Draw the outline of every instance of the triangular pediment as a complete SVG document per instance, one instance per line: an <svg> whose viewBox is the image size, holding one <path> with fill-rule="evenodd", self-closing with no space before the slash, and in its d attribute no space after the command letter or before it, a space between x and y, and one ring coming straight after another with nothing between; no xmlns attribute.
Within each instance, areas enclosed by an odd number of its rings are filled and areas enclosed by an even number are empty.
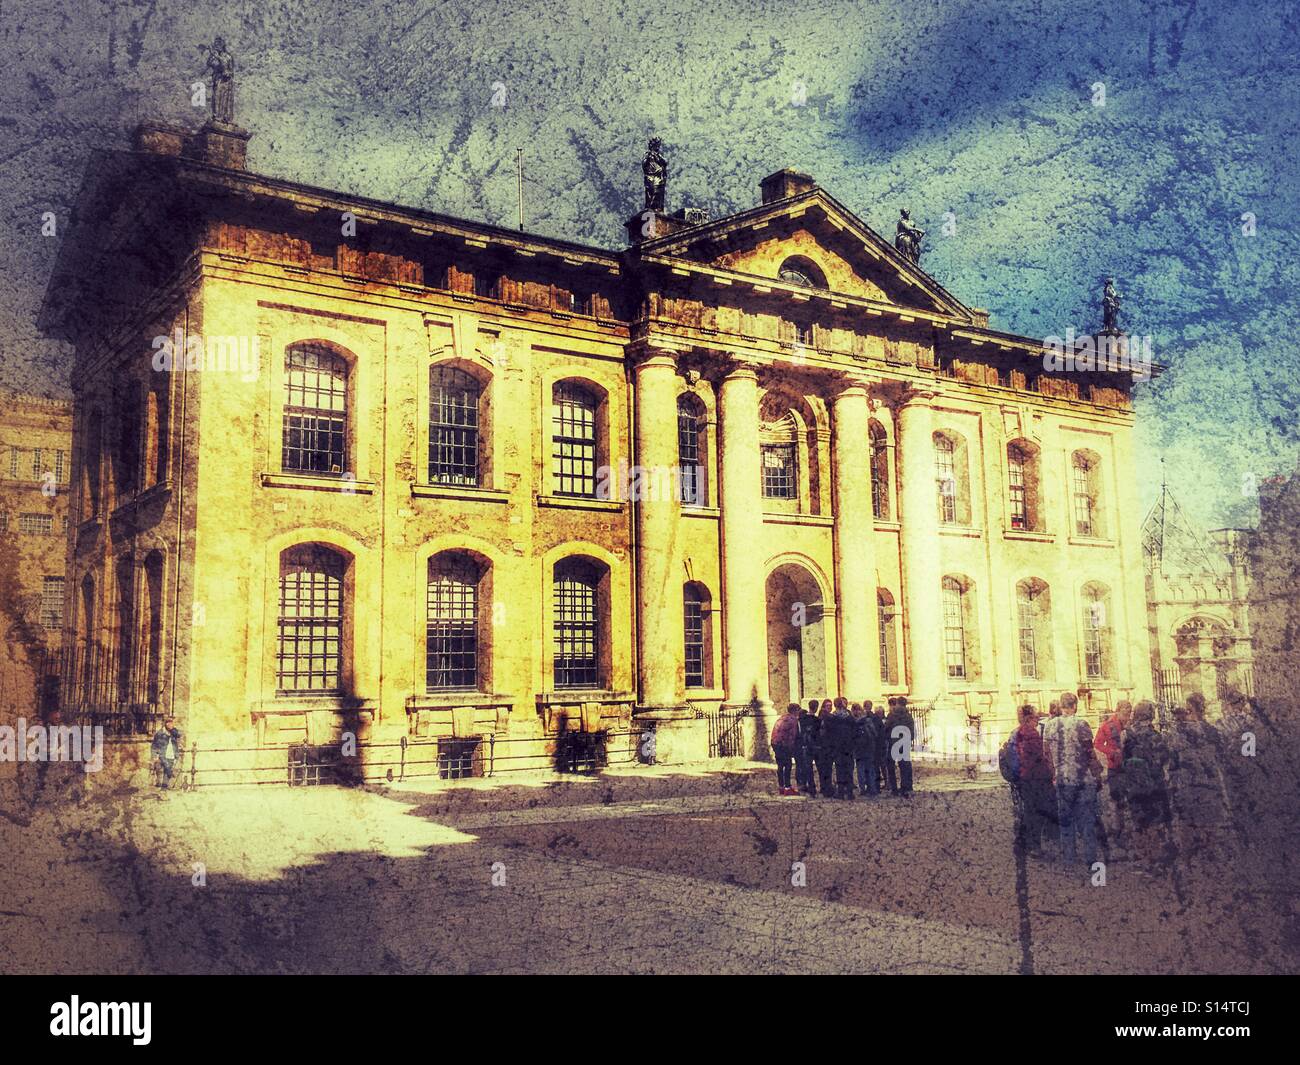
<svg viewBox="0 0 1300 1065"><path fill-rule="evenodd" d="M819 187L805 193L763 205L640 244L642 253L689 260L718 269L779 282L802 284L800 273L810 282L812 287L855 298L880 302L974 322L976 316L915 263Z"/></svg>

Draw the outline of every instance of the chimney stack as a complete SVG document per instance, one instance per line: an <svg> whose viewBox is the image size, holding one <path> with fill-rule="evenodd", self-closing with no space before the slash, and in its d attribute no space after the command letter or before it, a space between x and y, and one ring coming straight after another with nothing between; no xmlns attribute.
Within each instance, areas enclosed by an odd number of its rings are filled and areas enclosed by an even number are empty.
<svg viewBox="0 0 1300 1065"><path fill-rule="evenodd" d="M816 183L813 177L789 168L785 168L765 177L760 183L761 202L765 204L802 194L816 187Z"/></svg>

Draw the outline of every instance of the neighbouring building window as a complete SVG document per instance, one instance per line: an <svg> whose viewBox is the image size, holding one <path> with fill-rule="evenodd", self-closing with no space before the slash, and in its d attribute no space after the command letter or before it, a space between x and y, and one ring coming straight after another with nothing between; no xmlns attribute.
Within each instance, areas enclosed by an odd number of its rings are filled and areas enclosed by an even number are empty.
<svg viewBox="0 0 1300 1065"><path fill-rule="evenodd" d="M434 366L430 372L430 408L429 481L434 484L477 486L480 482L479 463L479 413L482 388L478 380L467 372L450 366Z"/></svg>
<svg viewBox="0 0 1300 1065"><path fill-rule="evenodd" d="M787 499L798 499L798 487L796 444L762 444L762 479L763 494L764 498Z"/></svg>
<svg viewBox="0 0 1300 1065"><path fill-rule="evenodd" d="M458 555L442 555L429 559L426 600L427 612L426 647L426 683L428 691L478 688L479 567L472 559Z"/></svg>
<svg viewBox="0 0 1300 1065"><path fill-rule="evenodd" d="M347 471L348 401L348 363L343 357L320 345L303 344L290 347L286 354L282 467L285 471L327 474L341 474Z"/></svg>
<svg viewBox="0 0 1300 1065"><path fill-rule="evenodd" d="M561 495L594 498L596 494L597 442L597 400L589 391L571 382L559 382L553 388L553 472L556 494Z"/></svg>
<svg viewBox="0 0 1300 1065"><path fill-rule="evenodd" d="M57 450L55 454L55 470L56 482L59 484L67 484L66 453L62 450Z"/></svg>
<svg viewBox="0 0 1300 1065"><path fill-rule="evenodd" d="M11 479L17 479L20 475L20 465L22 450L17 447L10 448L10 455L9 474Z"/></svg>
<svg viewBox="0 0 1300 1065"><path fill-rule="evenodd" d="M689 688L709 687L710 677L711 655L709 645L710 598L704 586L695 581L685 584L683 596L685 644L685 685Z"/></svg>
<svg viewBox="0 0 1300 1065"><path fill-rule="evenodd" d="M281 555L278 615L277 687L286 692L338 692L342 686L345 559L335 551L315 544L289 549Z"/></svg>
<svg viewBox="0 0 1300 1065"><path fill-rule="evenodd" d="M22 513L19 518L19 532L23 534L36 535L50 535L53 530L53 515L46 513Z"/></svg>
<svg viewBox="0 0 1300 1065"><path fill-rule="evenodd" d="M944 578L943 583L944 632L945 657L948 678L962 679L967 676L966 638L964 613L966 592L961 583L953 578Z"/></svg>
<svg viewBox="0 0 1300 1065"><path fill-rule="evenodd" d="M8 513L4 511L0 511L0 532L7 532L9 527L9 517Z"/></svg>
<svg viewBox="0 0 1300 1065"><path fill-rule="evenodd" d="M870 425L870 447L871 481L873 514L876 519L888 519L890 503L888 447L885 431L879 423L873 421Z"/></svg>
<svg viewBox="0 0 1300 1065"><path fill-rule="evenodd" d="M678 458L680 501L687 506L704 506L706 502L704 475L704 463L706 455L705 420L702 405L696 396L684 395L679 397L677 405L678 423Z"/></svg>
<svg viewBox="0 0 1300 1065"><path fill-rule="evenodd" d="M600 620L598 615L599 577L591 568L578 561L571 560L557 564L554 575L553 601L554 619L554 682L556 688L592 688L600 686L599 673Z"/></svg>
<svg viewBox="0 0 1300 1065"><path fill-rule="evenodd" d="M58 629L62 627L64 591L64 578L60 576L45 576L43 580L40 607L40 624L48 629Z"/></svg>
<svg viewBox="0 0 1300 1065"><path fill-rule="evenodd" d="M954 456L954 442L941 434L934 437L935 457L935 471L940 520L944 524L955 524L957 520L956 498L957 490Z"/></svg>

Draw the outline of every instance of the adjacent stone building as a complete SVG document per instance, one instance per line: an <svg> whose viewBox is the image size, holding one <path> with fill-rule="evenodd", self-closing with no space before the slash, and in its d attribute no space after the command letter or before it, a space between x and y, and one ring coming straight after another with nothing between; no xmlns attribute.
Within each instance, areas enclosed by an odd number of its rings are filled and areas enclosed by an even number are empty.
<svg viewBox="0 0 1300 1065"><path fill-rule="evenodd" d="M1254 577L1250 605L1255 641L1256 695L1269 710L1293 721L1300 706L1300 471L1264 480L1259 487L1260 525L1252 541L1251 566Z"/></svg>
<svg viewBox="0 0 1300 1065"><path fill-rule="evenodd" d="M65 565L69 525L68 487L72 465L72 406L68 402L21 394L0 393L0 552L0 624L4 629L3 653L0 657L0 712L7 718L22 716L32 719L54 704L63 625Z"/></svg>
<svg viewBox="0 0 1300 1065"><path fill-rule="evenodd" d="M1153 676L1157 695L1164 706L1179 704L1195 691L1205 697L1211 717L1222 712L1224 695L1233 690L1253 695L1253 640L1250 613L1251 583L1251 548L1254 530L1224 528L1207 532L1193 526L1166 487L1142 525L1147 568L1147 596Z"/></svg>
<svg viewBox="0 0 1300 1065"><path fill-rule="evenodd" d="M930 746L959 749L973 727L1009 722L1016 703L1082 687L1093 713L1151 688L1129 373L1046 371L1042 342L996 330L807 176L785 169L760 181L756 205L712 222L689 210L635 215L626 249L604 250L253 174L243 168L244 135L213 125L199 132L143 126L133 151L107 152L91 167L42 310L44 330L76 345L76 512L67 633L88 663L67 681L71 706L173 708L199 742L274 745L350 732L411 742L488 738L496 757L542 751L560 729L606 729L645 756L650 735L660 762L706 756L717 711L746 713L749 749L763 752L767 715L793 697L909 695L922 711Z"/></svg>

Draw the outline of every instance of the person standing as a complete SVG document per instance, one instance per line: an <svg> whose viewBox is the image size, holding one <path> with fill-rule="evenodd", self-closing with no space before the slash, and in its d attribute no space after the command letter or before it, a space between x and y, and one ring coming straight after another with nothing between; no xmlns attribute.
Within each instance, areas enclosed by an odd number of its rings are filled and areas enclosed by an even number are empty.
<svg viewBox="0 0 1300 1065"><path fill-rule="evenodd" d="M1077 862L1077 837L1082 829L1086 829L1091 837L1096 820L1087 818L1083 807L1090 797L1086 792L1085 775L1091 771L1093 740L1090 725L1077 717L1077 696L1072 692L1064 692L1060 699L1061 715L1044 723L1043 741L1053 773L1061 846L1061 859L1067 866ZM1096 847L1094 838L1084 838L1085 857Z"/></svg>
<svg viewBox="0 0 1300 1065"><path fill-rule="evenodd" d="M873 712L876 744L876 776L879 788L887 788L889 793L893 794L896 790L894 780L887 772L888 756L888 745L886 741L885 718L886 720L884 705L878 704Z"/></svg>
<svg viewBox="0 0 1300 1065"><path fill-rule="evenodd" d="M1041 857L1044 835L1048 833L1052 822L1047 813L1054 803L1052 768L1047 758L1038 729L1039 714L1034 706L1026 704L1019 711L1019 725L1013 734L1011 742L1015 745L1015 779L1012 783L1013 801L1017 807L1017 843L1028 856Z"/></svg>
<svg viewBox="0 0 1300 1065"><path fill-rule="evenodd" d="M903 797L910 797L913 791L913 746L915 739L915 722L907 707L906 697L897 696L890 699L890 712L885 721L885 742L888 752L886 768L890 783L890 791L894 791L895 765L899 776L898 794Z"/></svg>
<svg viewBox="0 0 1300 1065"><path fill-rule="evenodd" d="M1132 717L1132 703L1128 700L1120 700L1116 705L1114 713L1099 726L1094 742L1094 747L1102 758L1105 775L1106 806L1114 830L1106 835L1113 845L1121 843L1124 835L1123 762L1123 733Z"/></svg>
<svg viewBox="0 0 1300 1065"><path fill-rule="evenodd" d="M798 703L792 702L788 704L787 711L774 725L771 733L770 740L776 762L779 795L785 796L798 794L796 789L791 786L791 765L798 742L799 720L800 707Z"/></svg>
<svg viewBox="0 0 1300 1065"><path fill-rule="evenodd" d="M847 699L841 696L836 698L830 720L836 792L836 797L840 799L852 800L854 796L853 780L854 766L854 747L856 728L856 723L851 713Z"/></svg>
<svg viewBox="0 0 1300 1065"><path fill-rule="evenodd" d="M862 704L853 704L853 712L856 724L854 753L857 771L859 791L861 795L879 795L879 784L877 773L876 744L876 720L872 712L872 702L867 700Z"/></svg>
<svg viewBox="0 0 1300 1065"><path fill-rule="evenodd" d="M815 798L817 794L815 766L816 754L819 742L820 724L817 714L818 705L817 700L813 699L808 702L807 709L799 715L798 744L796 751L798 786L809 798Z"/></svg>
<svg viewBox="0 0 1300 1065"><path fill-rule="evenodd" d="M1141 700L1134 707L1130 721L1123 735L1123 777L1124 799L1132 834L1133 849L1143 860L1154 861L1159 857L1170 820L1169 802L1165 782L1165 769L1168 762L1168 752L1164 737L1154 729L1155 707L1149 700Z"/></svg>
<svg viewBox="0 0 1300 1065"><path fill-rule="evenodd" d="M1224 843L1226 811L1220 765L1220 737L1204 720L1205 699L1199 692L1188 696L1186 706L1174 708L1175 724L1170 736L1168 771L1173 818L1180 849L1185 856L1211 857Z"/></svg>
<svg viewBox="0 0 1300 1065"><path fill-rule="evenodd" d="M151 743L151 753L154 762L159 771L157 786L163 790L169 790L173 776L175 765L180 756L182 748L182 732L175 726L175 717L168 715L164 720L163 725L155 734Z"/></svg>
<svg viewBox="0 0 1300 1065"><path fill-rule="evenodd" d="M835 753L834 748L834 730L830 723L834 705L830 699L824 699L821 703L818 715L819 728L817 748L815 754L816 767L823 798L834 798L835 794L833 778Z"/></svg>

